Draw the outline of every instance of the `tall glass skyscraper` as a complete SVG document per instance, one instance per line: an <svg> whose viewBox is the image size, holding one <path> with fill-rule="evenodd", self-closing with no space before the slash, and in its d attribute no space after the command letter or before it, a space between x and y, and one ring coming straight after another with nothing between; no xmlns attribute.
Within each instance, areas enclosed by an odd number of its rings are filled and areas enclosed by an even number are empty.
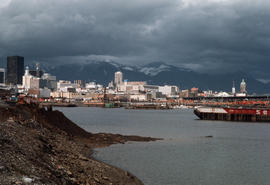
<svg viewBox="0 0 270 185"><path fill-rule="evenodd" d="M18 84L22 84L22 77L24 73L24 57L18 56L8 56L7 59L7 84L11 84L15 85Z"/></svg>

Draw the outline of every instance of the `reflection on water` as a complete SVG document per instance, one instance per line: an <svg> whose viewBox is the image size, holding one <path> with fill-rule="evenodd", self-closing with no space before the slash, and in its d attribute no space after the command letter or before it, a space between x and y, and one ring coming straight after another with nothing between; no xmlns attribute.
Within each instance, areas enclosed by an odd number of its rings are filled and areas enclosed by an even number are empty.
<svg viewBox="0 0 270 185"><path fill-rule="evenodd" d="M270 184L270 176L268 175L270 170L270 124L239 123L233 122L211 121L204 121L198 120L193 114L191 110L136 110L114 109L88 108L57 108L62 111L71 119L90 132L105 132L148 136L165 138L165 140L156 142L144 143L131 143L123 145L114 145L110 147L96 150L95 155L97 158L108 163L129 171L141 179L145 184L154 185L200 184L205 185L252 185L256 184L263 185ZM213 135L213 138L205 138L204 136Z"/></svg>

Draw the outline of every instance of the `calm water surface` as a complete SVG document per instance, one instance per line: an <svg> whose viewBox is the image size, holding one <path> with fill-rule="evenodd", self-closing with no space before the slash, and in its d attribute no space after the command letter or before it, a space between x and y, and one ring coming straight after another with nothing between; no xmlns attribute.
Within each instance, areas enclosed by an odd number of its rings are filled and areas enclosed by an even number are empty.
<svg viewBox="0 0 270 185"><path fill-rule="evenodd" d="M197 119L191 110L135 110L117 109L85 108L79 107L77 108L57 108L65 113L65 115L85 129L91 132L106 132L133 135L149 136L163 138L163 141L144 143L137 143L133 142L123 145L114 145L110 147L96 150L95 155L96 158L105 162L129 171L142 180L145 184L152 185L242 185L270 185L270 124L239 123L233 122L211 121L202 121ZM212 138L204 138L209 135L215 136Z"/></svg>

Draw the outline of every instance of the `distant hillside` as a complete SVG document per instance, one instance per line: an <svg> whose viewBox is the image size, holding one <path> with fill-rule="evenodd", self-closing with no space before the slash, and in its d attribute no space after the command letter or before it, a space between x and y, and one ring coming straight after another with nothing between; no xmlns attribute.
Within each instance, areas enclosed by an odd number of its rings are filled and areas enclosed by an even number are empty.
<svg viewBox="0 0 270 185"><path fill-rule="evenodd" d="M243 72L239 72L228 74L203 74L192 71L163 63L152 63L142 66L129 66L120 64L113 62L91 62L86 64L68 64L47 68L46 71L54 75L56 75L58 80L64 79L65 80L71 80L82 79L88 81L95 81L101 84L106 85L113 80L115 71L121 70L124 74L124 79L131 81L147 81L148 84L153 84L162 85L167 84L180 86L181 89L185 89L194 87L198 87L203 90L207 90L209 89L217 91L231 91L232 85L232 81L234 80L236 85L236 89L239 90L239 85L243 77L247 83L247 89L249 93L257 93L261 94L270 92L270 84L265 84L257 80L250 75Z"/></svg>

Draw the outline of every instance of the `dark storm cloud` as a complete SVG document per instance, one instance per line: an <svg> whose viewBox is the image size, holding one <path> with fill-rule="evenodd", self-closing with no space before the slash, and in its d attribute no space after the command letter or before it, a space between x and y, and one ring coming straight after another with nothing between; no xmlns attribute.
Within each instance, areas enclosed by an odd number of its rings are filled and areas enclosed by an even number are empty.
<svg viewBox="0 0 270 185"><path fill-rule="evenodd" d="M129 63L139 63L157 61L163 61L203 71L207 70L215 71L221 68L225 70L238 70L238 69L259 71L269 67L270 35L270 2L266 0L169 0L139 0L133 1L119 0L25 0L0 0L0 55L20 54L30 59L49 61L82 61L91 59L112 60Z"/></svg>

